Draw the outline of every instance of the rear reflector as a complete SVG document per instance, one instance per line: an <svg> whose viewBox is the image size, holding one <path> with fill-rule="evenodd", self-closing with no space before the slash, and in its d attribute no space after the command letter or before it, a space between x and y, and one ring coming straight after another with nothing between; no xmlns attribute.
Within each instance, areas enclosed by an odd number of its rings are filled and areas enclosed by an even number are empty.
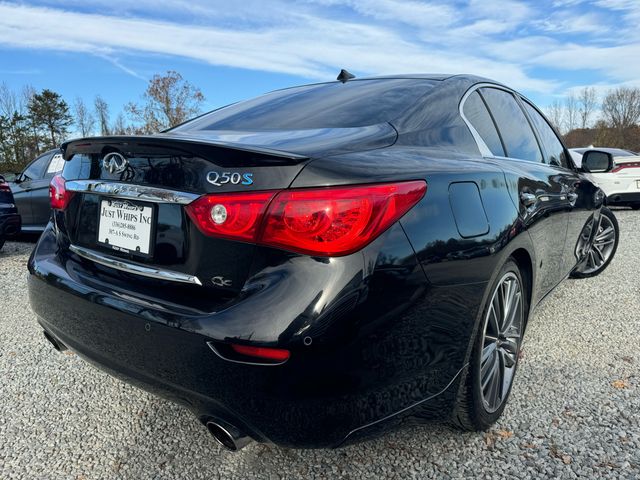
<svg viewBox="0 0 640 480"><path fill-rule="evenodd" d="M65 183L65 179L59 174L53 177L50 183L49 190L51 209L65 210L73 196L73 192L66 190Z"/></svg>
<svg viewBox="0 0 640 480"><path fill-rule="evenodd" d="M425 181L411 181L387 184L285 190L278 192L260 192L205 195L186 207L187 213L199 229L207 235L256 243L316 256L342 256L358 251L371 242L398 220L424 196L427 188Z"/></svg>
<svg viewBox="0 0 640 480"><path fill-rule="evenodd" d="M283 362L289 359L290 355L289 350L272 348L249 346L245 345L231 344L232 350L239 354L252 357L279 362Z"/></svg>

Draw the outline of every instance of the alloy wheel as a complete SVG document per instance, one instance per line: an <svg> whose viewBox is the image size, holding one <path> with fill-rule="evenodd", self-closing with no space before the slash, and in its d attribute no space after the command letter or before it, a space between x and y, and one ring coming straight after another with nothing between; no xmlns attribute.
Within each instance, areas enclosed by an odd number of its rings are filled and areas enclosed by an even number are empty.
<svg viewBox="0 0 640 480"><path fill-rule="evenodd" d="M487 412L492 413L499 409L507 397L515 373L522 333L524 313L523 293L519 278L512 272L507 272L500 280L493 294L485 317L482 344L482 350L480 366L480 386L484 408Z"/></svg>
<svg viewBox="0 0 640 480"><path fill-rule="evenodd" d="M590 274L602 268L610 258L613 252L616 238L616 232L612 220L607 216L601 213L597 231L594 240L587 253L587 261L583 268L579 271L584 274Z"/></svg>

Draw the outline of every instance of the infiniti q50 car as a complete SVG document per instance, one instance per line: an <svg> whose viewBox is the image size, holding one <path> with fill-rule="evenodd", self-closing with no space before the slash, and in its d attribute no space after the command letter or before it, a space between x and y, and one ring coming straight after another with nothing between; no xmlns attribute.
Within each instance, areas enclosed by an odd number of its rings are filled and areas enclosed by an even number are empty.
<svg viewBox="0 0 640 480"><path fill-rule="evenodd" d="M466 430L486 430L503 412L514 380L523 336L532 309L569 274L579 275L596 243L604 195L582 172L610 171L613 159L606 152L586 152L579 171L554 131L534 104L504 85L473 76L408 75L307 85L278 91L211 112L158 135L84 138L63 144L64 170L50 182L54 215L29 260L29 299L50 342L60 351L68 348L116 376L189 407L223 446L235 451L252 440L292 447L336 447L421 419L449 420Z"/></svg>

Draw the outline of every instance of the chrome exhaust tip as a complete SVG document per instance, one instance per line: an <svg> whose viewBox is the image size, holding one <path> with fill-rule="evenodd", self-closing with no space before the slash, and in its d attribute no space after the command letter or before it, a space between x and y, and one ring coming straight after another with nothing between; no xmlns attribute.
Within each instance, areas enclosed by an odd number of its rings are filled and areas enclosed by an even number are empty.
<svg viewBox="0 0 640 480"><path fill-rule="evenodd" d="M69 349L65 345L50 334L46 331L42 331L46 339L52 344L53 348L59 352L63 352Z"/></svg>
<svg viewBox="0 0 640 480"><path fill-rule="evenodd" d="M230 451L238 451L253 441L250 437L242 433L237 429L229 425L221 425L218 421L210 420L205 424L209 432L213 437L221 446Z"/></svg>

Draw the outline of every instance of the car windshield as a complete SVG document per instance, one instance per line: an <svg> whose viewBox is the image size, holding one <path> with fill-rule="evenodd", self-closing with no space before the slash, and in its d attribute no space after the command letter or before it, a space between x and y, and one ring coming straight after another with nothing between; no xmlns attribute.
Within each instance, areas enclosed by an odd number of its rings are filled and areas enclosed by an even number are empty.
<svg viewBox="0 0 640 480"><path fill-rule="evenodd" d="M253 99L224 107L190 121L171 130L183 132L206 130L253 130L339 128L367 126L394 120L413 105L437 83L437 81L420 79L389 79L385 80L358 80L345 83L334 82L298 87L272 92Z"/></svg>

